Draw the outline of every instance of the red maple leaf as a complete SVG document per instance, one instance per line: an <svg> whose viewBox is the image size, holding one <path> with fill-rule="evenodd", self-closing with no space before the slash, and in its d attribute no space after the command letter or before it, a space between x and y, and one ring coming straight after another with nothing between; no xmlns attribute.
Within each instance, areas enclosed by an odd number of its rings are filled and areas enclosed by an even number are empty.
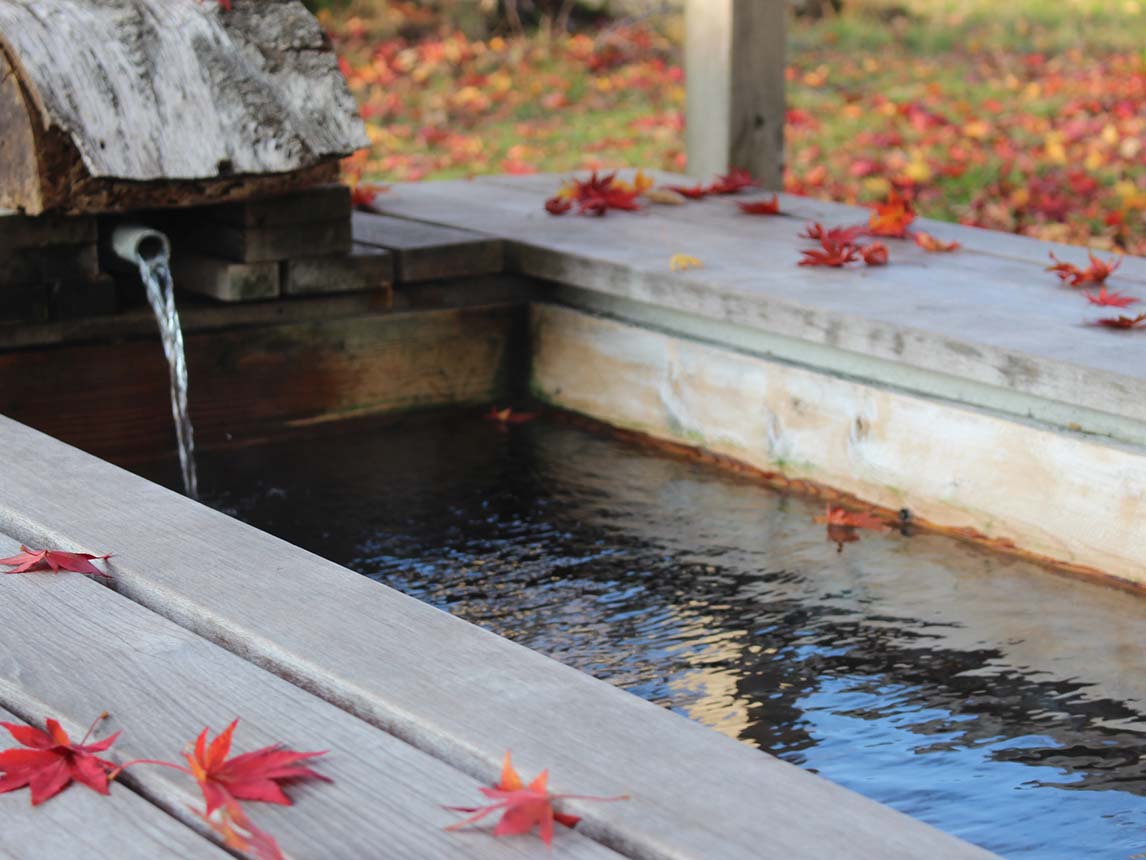
<svg viewBox="0 0 1146 860"><path fill-rule="evenodd" d="M282 851L274 837L254 824L238 802L231 800L213 814L208 814L199 810L192 810L221 837L225 846L259 860L285 860Z"/></svg>
<svg viewBox="0 0 1146 860"><path fill-rule="evenodd" d="M634 189L620 187L615 183L616 173L603 176L594 171L589 180L581 181L573 180L573 198L579 205L579 213L603 216L610 209L633 211L639 210L640 206L637 200L638 192Z"/></svg>
<svg viewBox="0 0 1146 860"><path fill-rule="evenodd" d="M780 215L779 200L778 195L774 194L770 200L764 200L748 202L738 202L737 204L741 211L746 214L755 215Z"/></svg>
<svg viewBox="0 0 1146 860"><path fill-rule="evenodd" d="M627 800L628 796L608 797L549 793L547 788L548 772L544 771L527 786L512 765L508 750L503 761L502 773L499 783L493 788L481 787L480 792L494 802L484 806L474 807L446 806L448 810L471 814L466 818L445 828L448 832L464 828L498 811L504 812L493 832L494 836L519 835L528 833L537 827L541 838L547 846L551 846L555 821L571 828L579 822L579 817L556 812L553 807L553 801L561 799L573 799L609 802Z"/></svg>
<svg viewBox="0 0 1146 860"><path fill-rule="evenodd" d="M546 200L545 205L546 211L553 215L564 215L572 209L573 204L570 199L559 196L555 196Z"/></svg>
<svg viewBox="0 0 1146 860"><path fill-rule="evenodd" d="M380 195L389 191L389 186L371 183L359 183L352 188L352 204L354 208L364 211L375 212L380 212L375 199Z"/></svg>
<svg viewBox="0 0 1146 860"><path fill-rule="evenodd" d="M858 246L848 242L837 242L824 238L821 242L821 248L802 251L803 259L799 261L799 266L815 266L842 267L859 259L861 250Z"/></svg>
<svg viewBox="0 0 1146 860"><path fill-rule="evenodd" d="M863 261L866 265L873 266L878 266L887 265L889 261L889 252L887 247L882 243L876 242L866 246L859 246Z"/></svg>
<svg viewBox="0 0 1146 860"><path fill-rule="evenodd" d="M752 177L751 172L741 169L733 169L727 174L717 176L715 180L708 188L709 193L722 195L736 193L747 188L760 187L761 183Z"/></svg>
<svg viewBox="0 0 1146 860"><path fill-rule="evenodd" d="M1125 308L1132 304L1138 303L1139 300L1135 298L1116 291L1109 292L1104 284L1097 294L1089 292L1084 293L1087 301L1095 305Z"/></svg>
<svg viewBox="0 0 1146 860"><path fill-rule="evenodd" d="M839 244L846 243L853 243L866 232L862 224L849 227L840 227L826 228L818 222L812 222L806 225L804 233L800 234L799 238L805 238L815 241L827 241Z"/></svg>
<svg viewBox="0 0 1146 860"><path fill-rule="evenodd" d="M909 225L914 221L915 215L911 202L897 191L893 190L886 201L876 205L869 219L868 232L876 236L896 238L902 238L906 237Z"/></svg>
<svg viewBox="0 0 1146 860"><path fill-rule="evenodd" d="M314 779L330 782L328 778L317 773L301 762L326 754L324 752L297 752L278 745L270 746L229 758L233 733L239 721L236 719L208 745L209 729L204 729L197 738L193 750L185 754L188 766L185 770L199 783L206 805L206 815L210 816L216 810L235 800L257 801L291 806L291 801L282 790L281 782Z"/></svg>
<svg viewBox="0 0 1146 860"><path fill-rule="evenodd" d="M111 554L99 555L67 552L56 550L33 550L21 545L21 554L0 560L0 565L12 566L11 570L3 571L7 574L16 574L45 571L56 573L67 571L106 577L111 577L108 573L101 571L91 564L91 560L107 560Z"/></svg>
<svg viewBox="0 0 1146 860"><path fill-rule="evenodd" d="M710 188L704 186L698 183L696 186L687 186L671 185L665 186L666 189L677 193L689 199L701 199L707 196L710 192Z"/></svg>
<svg viewBox="0 0 1146 860"><path fill-rule="evenodd" d="M1146 327L1146 312L1133 317L1122 315L1115 317L1099 319L1090 324L1097 326L1119 329L1132 329Z"/></svg>
<svg viewBox="0 0 1146 860"><path fill-rule="evenodd" d="M1118 269L1122 261L1121 257L1112 262L1105 262L1088 252L1088 256L1091 264L1087 269L1083 270L1072 264L1061 261L1050 251L1049 256L1055 263L1051 266L1047 267L1047 271L1055 272L1063 283L1069 282L1070 286L1076 287L1086 284L1102 285L1111 274Z"/></svg>
<svg viewBox="0 0 1146 860"><path fill-rule="evenodd" d="M116 770L115 764L97 756L111 747L119 736L118 732L99 742L87 744L88 739L100 721L107 717L106 712L96 720L80 742L75 745L56 719L48 718L45 722L46 730L4 722L0 723L24 748L12 748L0 752L0 794L26 787L30 788L32 805L36 806L56 795L74 781L84 785L103 795L109 794L109 774Z"/></svg>

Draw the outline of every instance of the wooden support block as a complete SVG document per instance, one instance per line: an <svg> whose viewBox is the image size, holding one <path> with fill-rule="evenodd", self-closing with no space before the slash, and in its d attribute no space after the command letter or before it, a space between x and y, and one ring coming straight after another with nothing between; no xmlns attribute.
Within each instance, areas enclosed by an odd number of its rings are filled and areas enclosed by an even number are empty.
<svg viewBox="0 0 1146 860"><path fill-rule="evenodd" d="M102 275L94 279L82 281L57 281L49 285L47 289L52 316L56 319L74 319L115 313L118 308L118 291L114 277Z"/></svg>
<svg viewBox="0 0 1146 860"><path fill-rule="evenodd" d="M288 295L297 295L382 290L392 286L395 262L391 252L370 246L355 244L351 254L293 259L282 264L282 276L283 292Z"/></svg>
<svg viewBox="0 0 1146 860"><path fill-rule="evenodd" d="M271 299L280 296L280 277L279 264L275 262L244 263L211 257L194 256L190 257L176 257L173 261L173 274L176 287L226 302L244 302Z"/></svg>
<svg viewBox="0 0 1146 860"><path fill-rule="evenodd" d="M0 287L0 323L37 323L46 322L51 316L51 308L47 287L42 284L11 286Z"/></svg>
<svg viewBox="0 0 1146 860"><path fill-rule="evenodd" d="M688 0L686 8L686 147L689 174L703 178L735 168L747 169L770 189L782 188L783 140L786 113L785 96L785 32L789 6L788 0Z"/></svg>
<svg viewBox="0 0 1146 860"><path fill-rule="evenodd" d="M92 217L77 217L5 215L0 217L0 255L7 249L95 243L97 239L97 228L96 219Z"/></svg>
<svg viewBox="0 0 1146 860"><path fill-rule="evenodd" d="M335 184L324 184L290 193L235 203L206 207L197 211L207 218L238 227L264 227L332 220L350 219L352 211L351 192L346 186Z"/></svg>
<svg viewBox="0 0 1146 860"><path fill-rule="evenodd" d="M91 280L99 276L99 262L97 248L94 243L33 247L21 247L7 251L0 245L0 289L7 286L44 284L62 280Z"/></svg>
<svg viewBox="0 0 1146 860"><path fill-rule="evenodd" d="M396 260L396 278L398 283L405 283L498 273L503 270L503 245L500 239L465 230L377 214L356 212L353 216L353 238L356 243L388 249L394 253Z"/></svg>
<svg viewBox="0 0 1146 860"><path fill-rule="evenodd" d="M261 227L241 227L205 220L197 215L192 218L177 218L173 220L173 238L176 254L188 253L227 258L234 261L250 263L287 260L302 253L312 256L348 254L352 246L350 219L335 219L303 224L289 224Z"/></svg>

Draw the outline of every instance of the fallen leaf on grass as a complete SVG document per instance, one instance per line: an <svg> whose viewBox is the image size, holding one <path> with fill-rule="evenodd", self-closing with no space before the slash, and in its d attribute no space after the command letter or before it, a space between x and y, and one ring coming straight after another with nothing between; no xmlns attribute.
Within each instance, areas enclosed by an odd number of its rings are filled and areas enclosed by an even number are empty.
<svg viewBox="0 0 1146 860"><path fill-rule="evenodd" d="M675 254L670 257L670 270L675 272L704 267L702 261L693 256L682 254Z"/></svg>
<svg viewBox="0 0 1146 860"><path fill-rule="evenodd" d="M24 748L12 748L0 752L0 793L10 792L27 786L31 791L31 804L36 806L56 795L73 782L82 784L103 795L109 794L109 774L117 770L114 763L98 757L97 753L106 752L120 736L118 732L96 743L86 744L98 724L108 716L105 712L97 718L79 743L74 743L56 719L48 718L45 722L45 730L6 722L0 723Z"/></svg>
<svg viewBox="0 0 1146 860"><path fill-rule="evenodd" d="M916 232L913 236L915 243L926 251L932 253L939 253L954 252L962 247L958 241L944 241L925 232Z"/></svg>
<svg viewBox="0 0 1146 860"><path fill-rule="evenodd" d="M866 246L860 246L860 250L862 258L865 264L869 266L878 266L887 265L889 261L889 252L887 247L882 243L876 242Z"/></svg>
<svg viewBox="0 0 1146 860"><path fill-rule="evenodd" d="M544 771L527 786L512 766L510 752L504 757L501 778L494 788L483 787L479 789L493 803L476 807L445 806L448 810L470 814L467 818L446 827L446 831L456 831L475 823L499 811L503 813L493 831L493 836L520 835L528 833L537 827L542 842L551 847L555 821L571 829L580 821L579 817L556 812L553 807L553 801L561 799L572 799L608 802L627 800L629 796L606 797L566 794L550 794L547 788L548 772Z"/></svg>
<svg viewBox="0 0 1146 860"><path fill-rule="evenodd" d="M68 571L110 578L110 574L100 570L90 563L93 560L105 560L111 557L111 554L99 555L67 552L56 550L33 550L21 545L21 554L0 560L0 565L11 566L11 570L4 571L5 575L47 571L54 573Z"/></svg>
<svg viewBox="0 0 1146 860"><path fill-rule="evenodd" d="M893 190L886 201L876 205L869 219L868 230L872 235L893 238L905 238L910 224L915 220L915 214L911 202L897 192Z"/></svg>
<svg viewBox="0 0 1146 860"><path fill-rule="evenodd" d="M751 215L780 215L779 200L778 195L774 194L770 200L766 200L747 202L737 202L739 208L743 213Z"/></svg>
<svg viewBox="0 0 1146 860"><path fill-rule="evenodd" d="M1138 303L1138 299L1116 291L1108 291L1104 284L1098 293L1085 292L1084 294L1088 302L1095 305L1125 308L1132 304Z"/></svg>
<svg viewBox="0 0 1146 860"><path fill-rule="evenodd" d="M483 415L486 420L493 421L502 425L514 425L526 423L535 419L539 416L538 412L517 411L509 407L503 408L492 407Z"/></svg>
<svg viewBox="0 0 1146 860"><path fill-rule="evenodd" d="M1146 312L1133 317L1122 315L1117 317L1103 318L1094 321L1090 325L1118 329L1134 329L1146 327Z"/></svg>
<svg viewBox="0 0 1146 860"><path fill-rule="evenodd" d="M1102 261L1092 253L1087 253L1091 264L1087 269L1081 269L1073 264L1059 260L1051 251L1049 255L1053 262L1046 270L1056 273L1061 281L1075 287L1087 284L1102 285L1111 274L1118 269L1122 261L1121 256L1112 262Z"/></svg>

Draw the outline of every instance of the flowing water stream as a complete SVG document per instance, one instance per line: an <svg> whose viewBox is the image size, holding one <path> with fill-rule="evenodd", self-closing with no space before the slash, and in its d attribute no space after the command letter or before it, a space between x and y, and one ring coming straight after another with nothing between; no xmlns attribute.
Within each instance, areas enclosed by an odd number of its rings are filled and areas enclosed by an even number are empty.
<svg viewBox="0 0 1146 860"><path fill-rule="evenodd" d="M188 409L188 376L182 331L174 297L174 286L168 251L164 250L149 257L137 253L136 259L149 303L159 326L163 348L170 370L171 401L178 446L178 452L184 492L191 498L198 499L198 486L192 426Z"/></svg>

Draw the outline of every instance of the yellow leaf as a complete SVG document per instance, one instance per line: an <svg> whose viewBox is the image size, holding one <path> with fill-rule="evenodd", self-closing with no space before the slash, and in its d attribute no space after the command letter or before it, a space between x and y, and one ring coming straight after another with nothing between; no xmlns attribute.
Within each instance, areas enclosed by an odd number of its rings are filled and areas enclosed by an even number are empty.
<svg viewBox="0 0 1146 860"><path fill-rule="evenodd" d="M675 272L680 271L703 267L703 263L697 258L693 256L682 254L674 254L670 259L670 270Z"/></svg>
<svg viewBox="0 0 1146 860"><path fill-rule="evenodd" d="M646 198L653 203L668 205L682 205L686 202L686 198L682 195L674 191L662 188L658 189L653 188L646 192Z"/></svg>

